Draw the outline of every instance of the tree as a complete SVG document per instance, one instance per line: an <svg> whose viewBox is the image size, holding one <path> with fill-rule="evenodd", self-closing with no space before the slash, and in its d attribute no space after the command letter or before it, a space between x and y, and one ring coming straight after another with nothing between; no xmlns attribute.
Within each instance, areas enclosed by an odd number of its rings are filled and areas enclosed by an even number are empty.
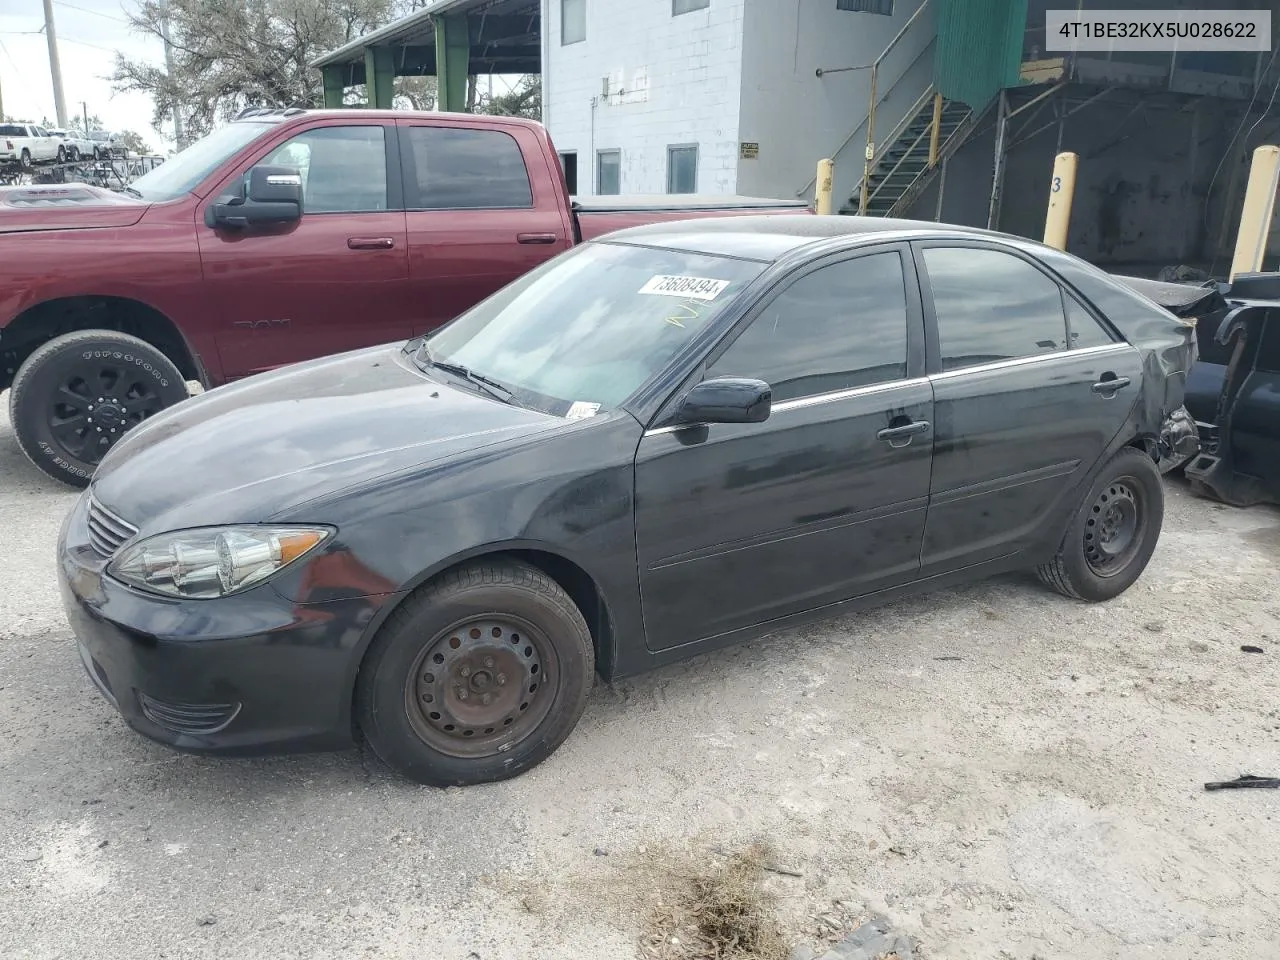
<svg viewBox="0 0 1280 960"><path fill-rule="evenodd" d="M71 119L69 123L70 130L82 138L87 138L90 132L96 130L100 130L104 128L103 122L98 114L90 114L87 129L83 114L75 114Z"/></svg>
<svg viewBox="0 0 1280 960"><path fill-rule="evenodd" d="M122 130L117 135L117 142L126 149L140 155L149 155L155 152L147 142L137 132L130 130Z"/></svg>
<svg viewBox="0 0 1280 960"><path fill-rule="evenodd" d="M542 84L540 75L524 75L513 89L507 93L495 95L491 98L486 95L479 97L475 112L520 117L537 120L541 117Z"/></svg>
<svg viewBox="0 0 1280 960"><path fill-rule="evenodd" d="M191 136L200 136L247 106L314 107L323 105L322 75L309 64L318 57L396 18L414 0L169 0L163 8L159 0L142 0L136 11L127 13L135 31L163 40L163 13L167 6L172 57L172 70L117 54L111 82L117 91L149 93L156 105L152 125L161 130L178 105Z"/></svg>

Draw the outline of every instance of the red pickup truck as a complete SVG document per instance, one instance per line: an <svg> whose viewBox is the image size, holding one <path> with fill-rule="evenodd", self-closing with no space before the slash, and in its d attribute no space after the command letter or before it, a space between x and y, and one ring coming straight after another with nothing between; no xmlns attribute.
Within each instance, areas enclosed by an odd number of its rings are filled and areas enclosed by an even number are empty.
<svg viewBox="0 0 1280 960"><path fill-rule="evenodd" d="M206 388L292 362L418 335L439 326L535 266L581 241L636 223L701 216L795 212L803 203L730 197L614 197L573 201L549 134L538 123L503 117L361 110L247 112L117 193L79 184L0 188L0 388L9 387L11 420L21 447L39 469L71 485L85 486L105 451L132 425L189 395L193 381Z"/></svg>

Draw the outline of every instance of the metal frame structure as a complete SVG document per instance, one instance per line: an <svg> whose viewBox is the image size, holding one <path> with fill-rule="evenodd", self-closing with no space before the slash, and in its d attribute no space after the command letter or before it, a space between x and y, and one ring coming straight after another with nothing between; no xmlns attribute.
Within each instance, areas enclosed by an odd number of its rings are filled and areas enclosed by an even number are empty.
<svg viewBox="0 0 1280 960"><path fill-rule="evenodd" d="M437 77L437 98L441 109L456 112L466 109L468 76L486 74L540 74L542 61L541 17L539 0L436 0L424 8L357 39L315 60L311 65L322 72L326 107L344 107L347 88L364 85L367 93L363 104L380 109L393 106L395 77L433 75Z"/></svg>

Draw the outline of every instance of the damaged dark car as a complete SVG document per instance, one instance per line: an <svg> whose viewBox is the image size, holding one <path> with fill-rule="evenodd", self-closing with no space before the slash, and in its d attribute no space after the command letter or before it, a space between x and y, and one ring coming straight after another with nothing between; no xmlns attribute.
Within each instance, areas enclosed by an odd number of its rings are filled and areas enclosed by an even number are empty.
<svg viewBox="0 0 1280 960"><path fill-rule="evenodd" d="M1194 352L1194 325L1077 258L1015 237L919 222L845 217L746 217L643 226L586 243L540 267L426 337L291 366L210 391L146 421L112 449L63 525L57 553L64 602L88 676L137 732L185 751L240 754L339 748L362 736L391 767L424 784L469 784L509 778L549 757L579 722L594 677L618 678L798 623L1012 570L1034 569L1052 590L1091 603L1119 596L1142 574L1160 535L1164 505L1159 463L1177 454L1179 413Z"/></svg>

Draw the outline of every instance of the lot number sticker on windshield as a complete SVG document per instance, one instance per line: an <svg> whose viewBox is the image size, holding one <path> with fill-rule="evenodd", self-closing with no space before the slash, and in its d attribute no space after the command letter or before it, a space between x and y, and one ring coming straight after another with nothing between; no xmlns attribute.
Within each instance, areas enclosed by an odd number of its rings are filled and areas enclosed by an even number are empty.
<svg viewBox="0 0 1280 960"><path fill-rule="evenodd" d="M582 401L574 401L566 415L566 419L575 419L588 418L594 416L598 411L601 405L597 403Z"/></svg>
<svg viewBox="0 0 1280 960"><path fill-rule="evenodd" d="M729 285L731 281L700 277L665 275L652 276L638 292L642 294L661 295L709 301L713 300Z"/></svg>

